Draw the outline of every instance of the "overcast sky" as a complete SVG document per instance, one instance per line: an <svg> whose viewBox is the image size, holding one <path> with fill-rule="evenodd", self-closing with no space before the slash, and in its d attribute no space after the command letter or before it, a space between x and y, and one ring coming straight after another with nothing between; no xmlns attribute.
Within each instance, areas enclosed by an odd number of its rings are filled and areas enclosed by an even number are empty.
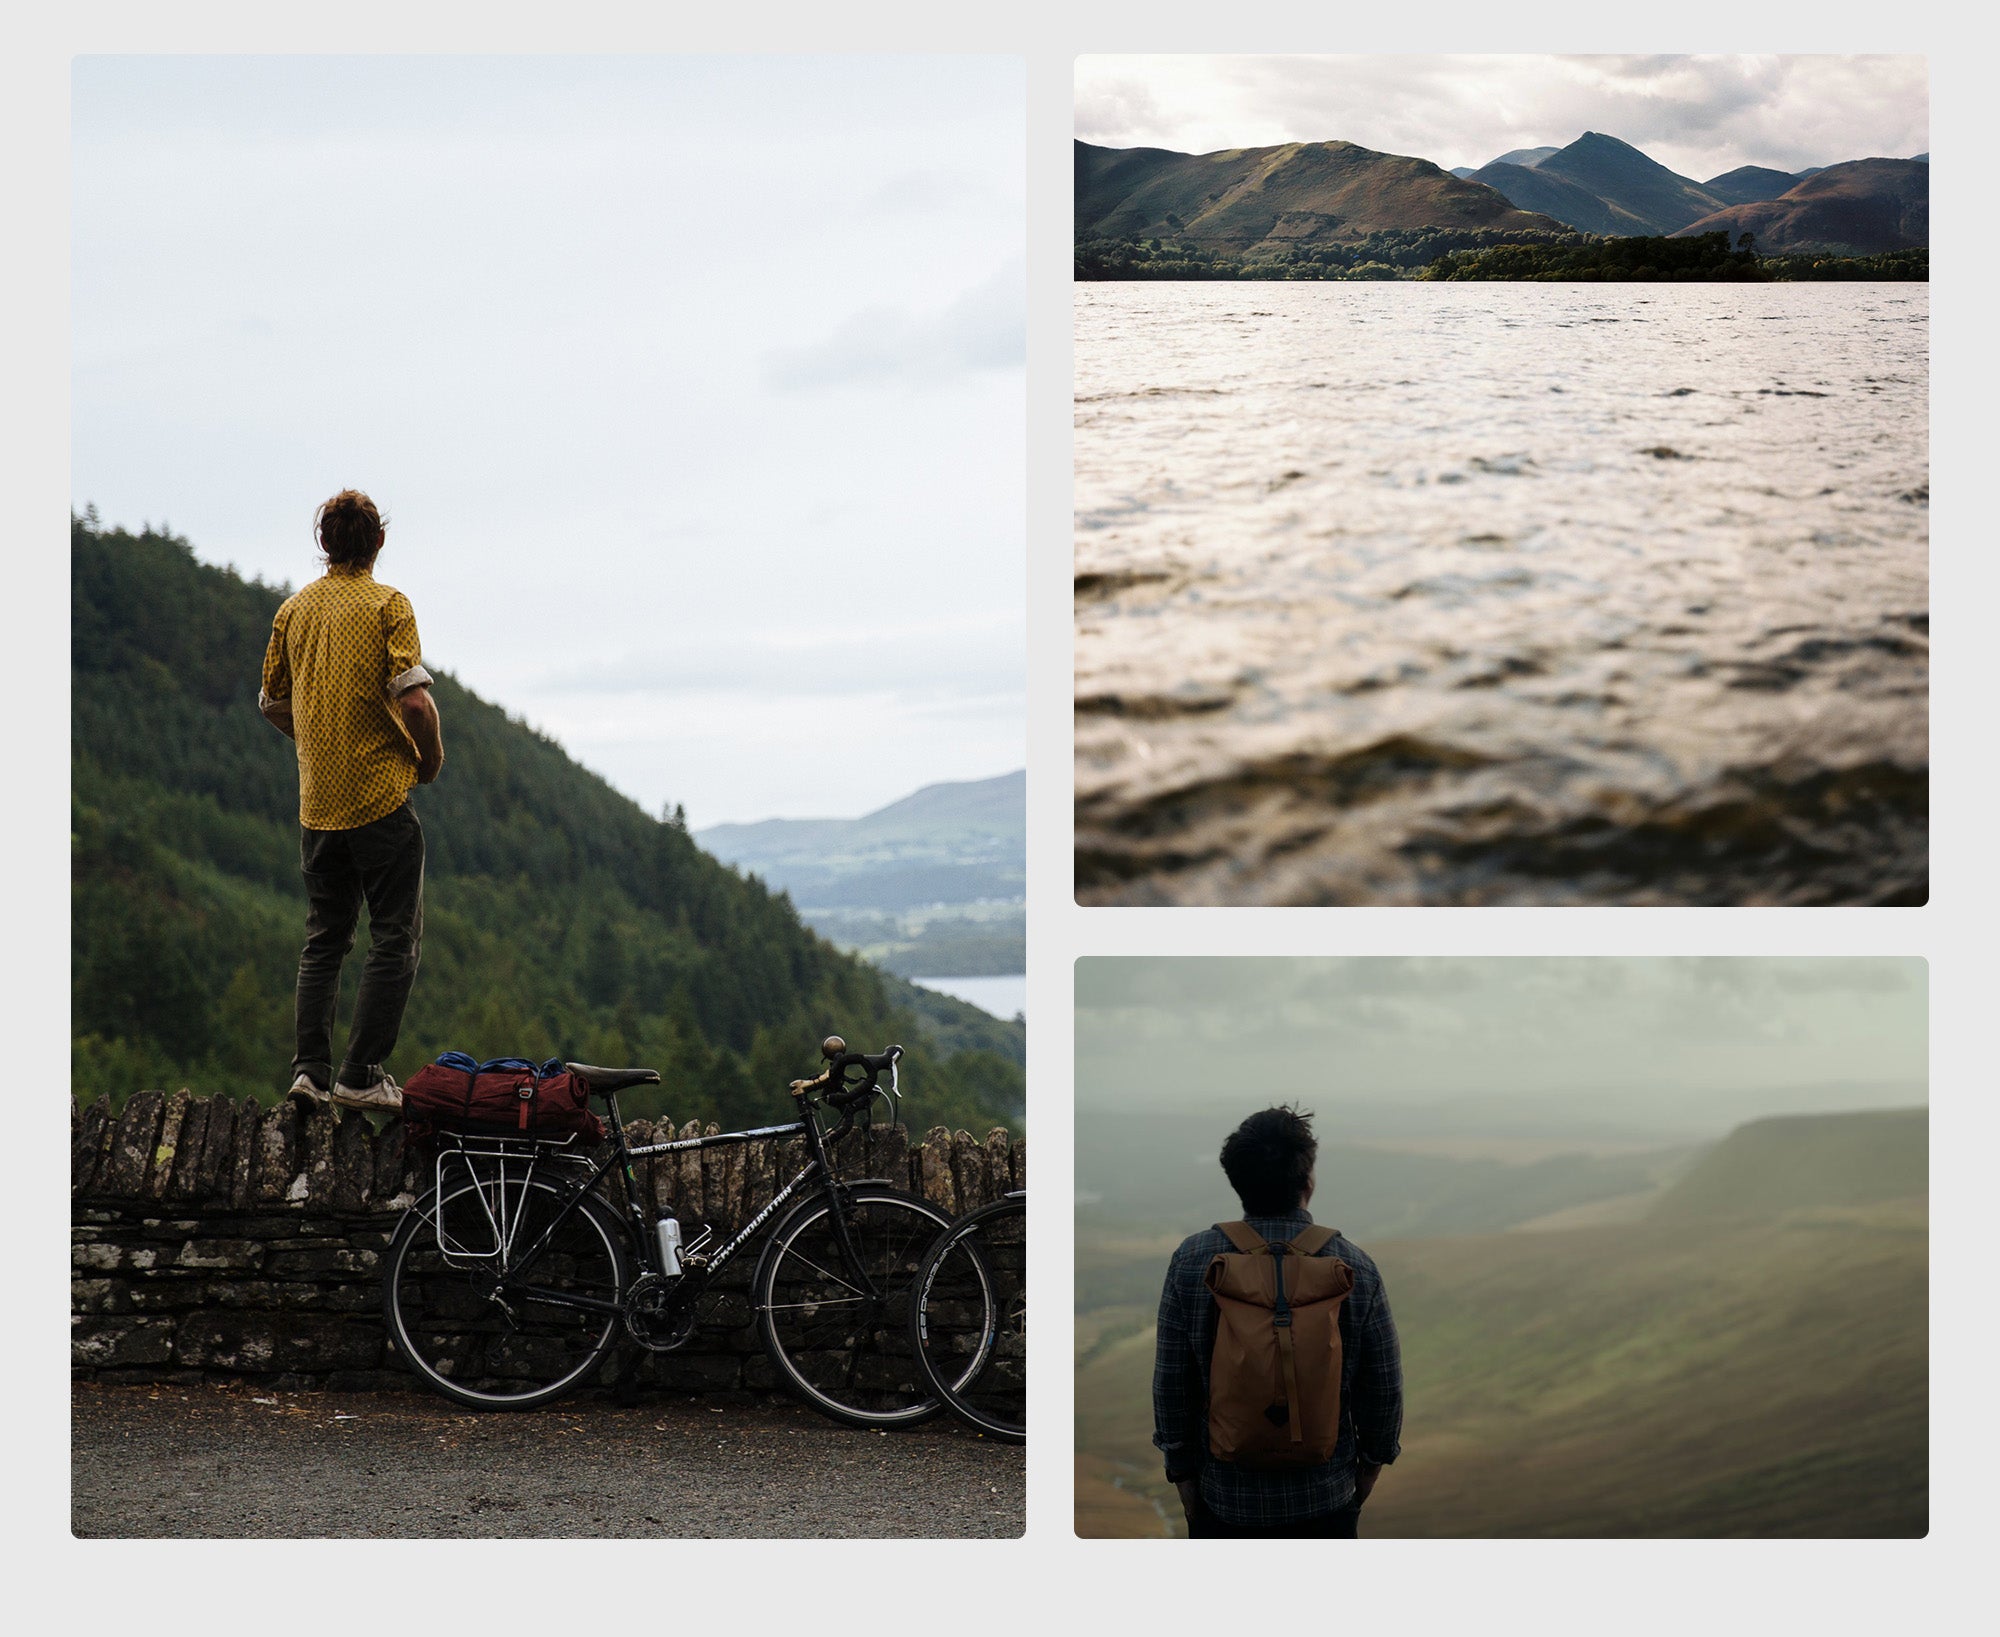
<svg viewBox="0 0 2000 1637"><path fill-rule="evenodd" d="M427 659L535 724L651 809L683 801L692 823L864 812L932 781L992 776L1024 763L1024 81L1018 58L78 58L74 90L73 504L95 504L106 524L170 523L204 558L297 586L319 572L309 529L317 502L346 484L369 490L391 518L378 576L413 597Z"/></svg>
<svg viewBox="0 0 2000 1637"><path fill-rule="evenodd" d="M1602 958L1085 959L1076 963L1078 1107L1192 1111L1217 1103L1301 1098L1308 1103L1476 1098L1601 1102L1605 1111L1669 1125L1683 1108L1694 1127L1783 1109L1881 1102L1838 1094L1842 1084L1892 1082L1906 1090L1891 1102L1922 1101L1927 1077L1927 974L1923 961L1900 960ZM1763 1098L1764 1090L1831 1087L1826 1097Z"/></svg>
<svg viewBox="0 0 2000 1637"><path fill-rule="evenodd" d="M1748 163L1790 171L1866 157L1910 157L1929 149L1926 59L1915 56L1094 56L1079 57L1076 72L1076 134L1082 140L1114 147L1154 146L1189 152L1339 138L1376 150L1426 158L1443 167L1480 166L1515 148L1566 144L1590 129L1618 137L1682 174L1702 180Z"/></svg>

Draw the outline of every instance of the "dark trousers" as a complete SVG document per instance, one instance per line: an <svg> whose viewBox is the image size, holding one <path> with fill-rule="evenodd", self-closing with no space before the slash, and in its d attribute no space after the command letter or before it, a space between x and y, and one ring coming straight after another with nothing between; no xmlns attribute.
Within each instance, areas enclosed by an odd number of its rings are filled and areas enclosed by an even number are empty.
<svg viewBox="0 0 2000 1637"><path fill-rule="evenodd" d="M1234 1524L1219 1518L1203 1504L1189 1520L1189 1538L1358 1538L1359 1505L1352 1506L1288 1524L1263 1526Z"/></svg>
<svg viewBox="0 0 2000 1637"><path fill-rule="evenodd" d="M339 1082L358 1088L375 1082L394 1047L420 957L425 836L413 809L406 803L390 815L354 829L331 831L301 830L301 868L308 895L307 937L300 962L297 990L295 1074L304 1072L324 1088L331 1083L332 1039L342 962L353 946L360 912L365 901L370 915L370 940Z"/></svg>

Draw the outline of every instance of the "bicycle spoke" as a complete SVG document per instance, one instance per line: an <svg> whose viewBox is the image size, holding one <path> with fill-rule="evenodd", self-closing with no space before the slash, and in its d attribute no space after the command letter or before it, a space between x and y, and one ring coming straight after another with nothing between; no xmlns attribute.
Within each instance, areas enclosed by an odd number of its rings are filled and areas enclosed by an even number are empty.
<svg viewBox="0 0 2000 1637"><path fill-rule="evenodd" d="M927 1253L912 1314L911 1334L929 1383L960 1418L992 1436L1018 1442L1025 1437L1026 1302L1025 1297L1025 1201L1009 1199L967 1216ZM990 1322L985 1330L975 1328L975 1316L983 1310ZM974 1298L982 1291L989 1305L982 1308Z"/></svg>
<svg viewBox="0 0 2000 1637"><path fill-rule="evenodd" d="M757 1297L766 1343L774 1362L793 1387L824 1413L861 1424L899 1424L921 1419L937 1409L906 1335L912 1287L923 1253L945 1224L942 1214L920 1201L882 1189L845 1193L846 1244L833 1214L838 1207L830 1196L786 1222L767 1262Z"/></svg>
<svg viewBox="0 0 2000 1637"><path fill-rule="evenodd" d="M856 1297L863 1300L867 1299L866 1291L812 1261L801 1252L794 1252L798 1260L807 1267L824 1279L854 1292Z"/></svg>
<svg viewBox="0 0 2000 1637"><path fill-rule="evenodd" d="M554 1182L497 1166L483 1175L447 1178L443 1195L407 1220L392 1247L385 1292L386 1313L398 1351L433 1387L465 1403L503 1405L539 1402L584 1379L606 1355L622 1325L623 1256L600 1217L579 1208L557 1223L571 1195ZM527 1258L520 1287L506 1283L514 1246Z"/></svg>

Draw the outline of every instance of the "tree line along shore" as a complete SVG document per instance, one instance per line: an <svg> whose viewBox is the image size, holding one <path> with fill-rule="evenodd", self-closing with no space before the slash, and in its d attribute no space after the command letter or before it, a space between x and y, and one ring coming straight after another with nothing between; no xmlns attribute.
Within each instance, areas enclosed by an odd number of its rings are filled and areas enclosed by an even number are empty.
<svg viewBox="0 0 2000 1637"><path fill-rule="evenodd" d="M1086 240L1075 245L1072 274L1077 282L1164 280L1229 281L1234 280L1659 282L1928 281L1928 248L1905 249L1864 256L1759 252L1753 235L1719 231L1691 236L1609 236L1529 230L1423 228L1379 231L1344 243L1303 245L1248 254L1164 238Z"/></svg>

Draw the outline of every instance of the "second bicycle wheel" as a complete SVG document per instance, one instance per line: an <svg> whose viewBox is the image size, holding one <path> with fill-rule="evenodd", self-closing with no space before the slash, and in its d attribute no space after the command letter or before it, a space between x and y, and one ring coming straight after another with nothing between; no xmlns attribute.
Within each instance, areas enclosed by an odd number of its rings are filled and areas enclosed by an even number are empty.
<svg viewBox="0 0 2000 1637"><path fill-rule="evenodd" d="M851 1426L913 1426L939 1413L943 1406L929 1387L908 1337L912 1292L919 1264L951 1218L919 1197L878 1186L845 1187L844 1236L830 1194L815 1195L793 1210L776 1229L757 1270L752 1297L766 1349L781 1380L821 1413ZM987 1302L991 1293L983 1290L972 1299Z"/></svg>
<svg viewBox="0 0 2000 1637"><path fill-rule="evenodd" d="M966 1215L930 1249L919 1271L911 1317L912 1342L934 1391L959 1419L992 1438L1011 1443L1025 1442L1026 1300L1025 1195L1015 1193ZM979 1328L981 1307L969 1297L982 1287L991 1294L986 1328Z"/></svg>

